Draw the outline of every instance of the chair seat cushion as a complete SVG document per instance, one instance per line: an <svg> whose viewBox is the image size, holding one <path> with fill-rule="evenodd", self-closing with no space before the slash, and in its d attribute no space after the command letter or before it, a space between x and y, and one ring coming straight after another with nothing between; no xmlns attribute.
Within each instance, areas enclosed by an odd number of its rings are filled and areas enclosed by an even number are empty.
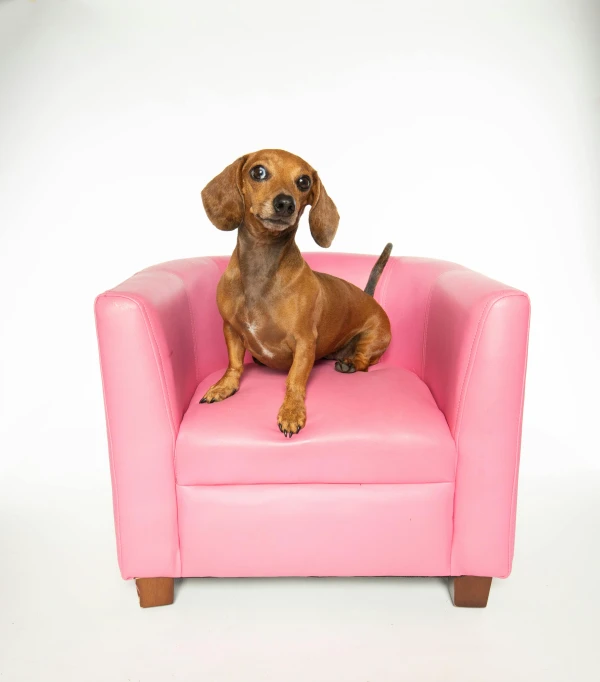
<svg viewBox="0 0 600 682"><path fill-rule="evenodd" d="M342 374L333 370L333 363L321 361L314 366L307 388L307 426L290 440L280 433L276 419L285 391L286 373L254 365L246 365L239 392L225 401L211 404L198 404L207 389L221 377L223 370L213 373L201 382L183 419L176 444L176 476L178 485L261 484L284 483L431 483L454 481L456 448L444 416L437 406L427 386L412 372L392 366L376 365L365 373Z"/></svg>

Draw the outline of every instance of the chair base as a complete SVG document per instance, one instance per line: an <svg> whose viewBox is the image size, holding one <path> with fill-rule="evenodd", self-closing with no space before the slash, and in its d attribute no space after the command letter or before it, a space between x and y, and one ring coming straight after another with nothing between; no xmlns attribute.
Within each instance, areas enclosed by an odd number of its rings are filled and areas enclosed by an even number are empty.
<svg viewBox="0 0 600 682"><path fill-rule="evenodd" d="M450 578L450 585L454 606L472 608L486 608L492 581L492 577L460 576ZM168 605L174 603L174 578L140 578L135 580L140 606L146 608Z"/></svg>
<svg viewBox="0 0 600 682"><path fill-rule="evenodd" d="M145 608L168 605L172 604L174 600L174 578L137 578L136 585L140 606Z"/></svg>
<svg viewBox="0 0 600 682"><path fill-rule="evenodd" d="M492 579L491 577L461 576L449 579L453 588L453 602L455 607L480 608L485 608L487 605Z"/></svg>

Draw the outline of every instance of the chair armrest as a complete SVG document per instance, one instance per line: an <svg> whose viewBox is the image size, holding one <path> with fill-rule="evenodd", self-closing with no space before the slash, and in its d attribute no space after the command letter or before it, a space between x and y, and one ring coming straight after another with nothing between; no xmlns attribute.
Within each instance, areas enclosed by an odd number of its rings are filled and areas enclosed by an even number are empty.
<svg viewBox="0 0 600 682"><path fill-rule="evenodd" d="M425 328L424 353L424 379L445 416L457 447L457 459L453 541L451 565L452 575L509 576L512 564L517 486L530 311L530 303L526 294L468 270L453 270L440 275L432 288Z"/></svg>
<svg viewBox="0 0 600 682"><path fill-rule="evenodd" d="M107 425L119 565L123 578L154 577L178 577L181 573L174 468L173 463L175 442L183 415L198 384L202 372L221 362L225 344L217 336L222 327L216 304L216 287L224 265L212 259L191 259L167 263L143 271L96 299L95 310Z"/></svg>

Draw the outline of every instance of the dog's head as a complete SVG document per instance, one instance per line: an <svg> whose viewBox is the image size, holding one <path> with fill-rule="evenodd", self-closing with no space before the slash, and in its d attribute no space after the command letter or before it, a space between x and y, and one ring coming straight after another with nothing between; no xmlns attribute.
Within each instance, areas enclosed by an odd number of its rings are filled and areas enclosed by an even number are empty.
<svg viewBox="0 0 600 682"><path fill-rule="evenodd" d="M233 230L244 224L252 234L262 236L275 235L295 229L306 206L310 205L309 223L312 236L321 247L329 247L337 231L339 216L335 205L328 195L316 171L299 157L282 150L263 150L239 158L208 183L202 192L203 205L211 222L220 230Z"/></svg>

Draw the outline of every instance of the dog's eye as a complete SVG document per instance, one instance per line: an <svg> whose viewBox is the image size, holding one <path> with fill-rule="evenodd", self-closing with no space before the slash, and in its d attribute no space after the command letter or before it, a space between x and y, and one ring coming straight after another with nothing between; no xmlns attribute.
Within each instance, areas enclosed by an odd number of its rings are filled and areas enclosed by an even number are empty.
<svg viewBox="0 0 600 682"><path fill-rule="evenodd" d="M257 165L250 170L250 176L255 180L260 182L266 180L268 177L268 173L266 169L261 165Z"/></svg>
<svg viewBox="0 0 600 682"><path fill-rule="evenodd" d="M311 184L311 180L308 175L304 175L299 178L298 179L296 183L298 188L302 191L306 191L310 188Z"/></svg>

